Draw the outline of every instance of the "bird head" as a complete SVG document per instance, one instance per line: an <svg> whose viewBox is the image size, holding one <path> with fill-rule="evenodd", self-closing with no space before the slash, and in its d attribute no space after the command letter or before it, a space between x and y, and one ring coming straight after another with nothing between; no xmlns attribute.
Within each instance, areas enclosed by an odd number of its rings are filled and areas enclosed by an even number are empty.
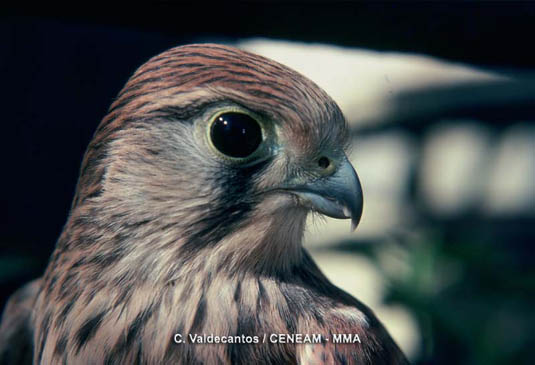
<svg viewBox="0 0 535 365"><path fill-rule="evenodd" d="M186 263L198 257L229 267L246 267L268 272L289 269L299 258L306 215L311 211L337 218L350 218L354 229L360 220L363 202L360 182L344 151L348 138L347 125L340 109L326 93L311 81L293 70L263 57L222 45L204 44L178 47L152 58L135 72L110 108L109 113L99 126L85 156L71 214L71 227L75 229L76 222L84 222L86 232L94 231L100 240L104 234L121 242L98 252L101 258L114 252L118 260L138 258L138 266L157 265L155 262ZM173 271L160 265L159 273Z"/></svg>

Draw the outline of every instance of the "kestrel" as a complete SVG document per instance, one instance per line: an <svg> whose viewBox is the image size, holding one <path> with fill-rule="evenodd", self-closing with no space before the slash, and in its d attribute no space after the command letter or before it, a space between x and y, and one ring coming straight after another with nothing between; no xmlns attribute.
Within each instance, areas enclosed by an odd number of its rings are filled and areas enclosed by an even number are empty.
<svg viewBox="0 0 535 365"><path fill-rule="evenodd" d="M176 47L153 58L138 69L124 87L96 131L84 157L72 207L45 274L15 293L5 309L0 330L0 358L6 363L79 364L406 364L404 355L370 309L328 281L302 246L306 216L313 212L337 218L349 218L356 227L362 214L362 193L359 180L344 151L348 141L348 129L343 115L336 103L312 81L273 60L225 46L208 43Z"/></svg>

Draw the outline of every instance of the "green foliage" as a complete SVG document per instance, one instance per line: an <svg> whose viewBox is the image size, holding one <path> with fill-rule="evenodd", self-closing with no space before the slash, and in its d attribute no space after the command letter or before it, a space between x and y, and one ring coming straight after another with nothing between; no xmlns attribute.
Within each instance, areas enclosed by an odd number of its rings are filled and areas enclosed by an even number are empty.
<svg viewBox="0 0 535 365"><path fill-rule="evenodd" d="M450 364L509 364L528 363L532 356L527 352L534 343L532 333L535 326L535 313L531 297L535 292L535 270L529 265L523 265L518 251L506 244L494 244L481 241L450 241L437 234L429 233L412 237L404 242L378 244L362 252L373 260L389 284L385 301L392 304L400 304L409 310L417 320L422 338L422 350L417 363Z"/></svg>

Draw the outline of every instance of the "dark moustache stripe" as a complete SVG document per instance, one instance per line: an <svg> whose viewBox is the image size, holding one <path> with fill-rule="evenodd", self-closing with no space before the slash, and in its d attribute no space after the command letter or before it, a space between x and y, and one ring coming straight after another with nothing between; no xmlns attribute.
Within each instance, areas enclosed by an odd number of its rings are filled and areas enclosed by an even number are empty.
<svg viewBox="0 0 535 365"><path fill-rule="evenodd" d="M219 242L231 232L241 225L243 221L247 219L248 215L254 208L254 202L247 198L251 195L252 185L256 175L262 173L267 167L271 161L269 159L245 168L236 167L224 170L214 177L215 185L221 188L218 190L214 190L214 195L209 213L201 220L197 221L190 226L195 229L190 231L187 239L181 247L181 257L188 259L198 254L202 248L213 246ZM239 197L237 201L235 197Z"/></svg>

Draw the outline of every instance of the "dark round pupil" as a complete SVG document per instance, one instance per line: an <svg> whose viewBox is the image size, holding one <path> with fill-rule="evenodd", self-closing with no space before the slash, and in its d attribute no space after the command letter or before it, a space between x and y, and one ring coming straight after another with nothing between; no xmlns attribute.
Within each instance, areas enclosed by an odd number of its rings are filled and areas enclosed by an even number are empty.
<svg viewBox="0 0 535 365"><path fill-rule="evenodd" d="M216 118L211 127L210 135L213 145L222 153L231 157L246 157L253 153L258 147L262 141L262 132L258 122L247 114L232 112L228 112L220 115Z"/></svg>
<svg viewBox="0 0 535 365"><path fill-rule="evenodd" d="M322 168L325 169L329 167L330 163L329 159L325 157L321 157L318 161L318 165Z"/></svg>

